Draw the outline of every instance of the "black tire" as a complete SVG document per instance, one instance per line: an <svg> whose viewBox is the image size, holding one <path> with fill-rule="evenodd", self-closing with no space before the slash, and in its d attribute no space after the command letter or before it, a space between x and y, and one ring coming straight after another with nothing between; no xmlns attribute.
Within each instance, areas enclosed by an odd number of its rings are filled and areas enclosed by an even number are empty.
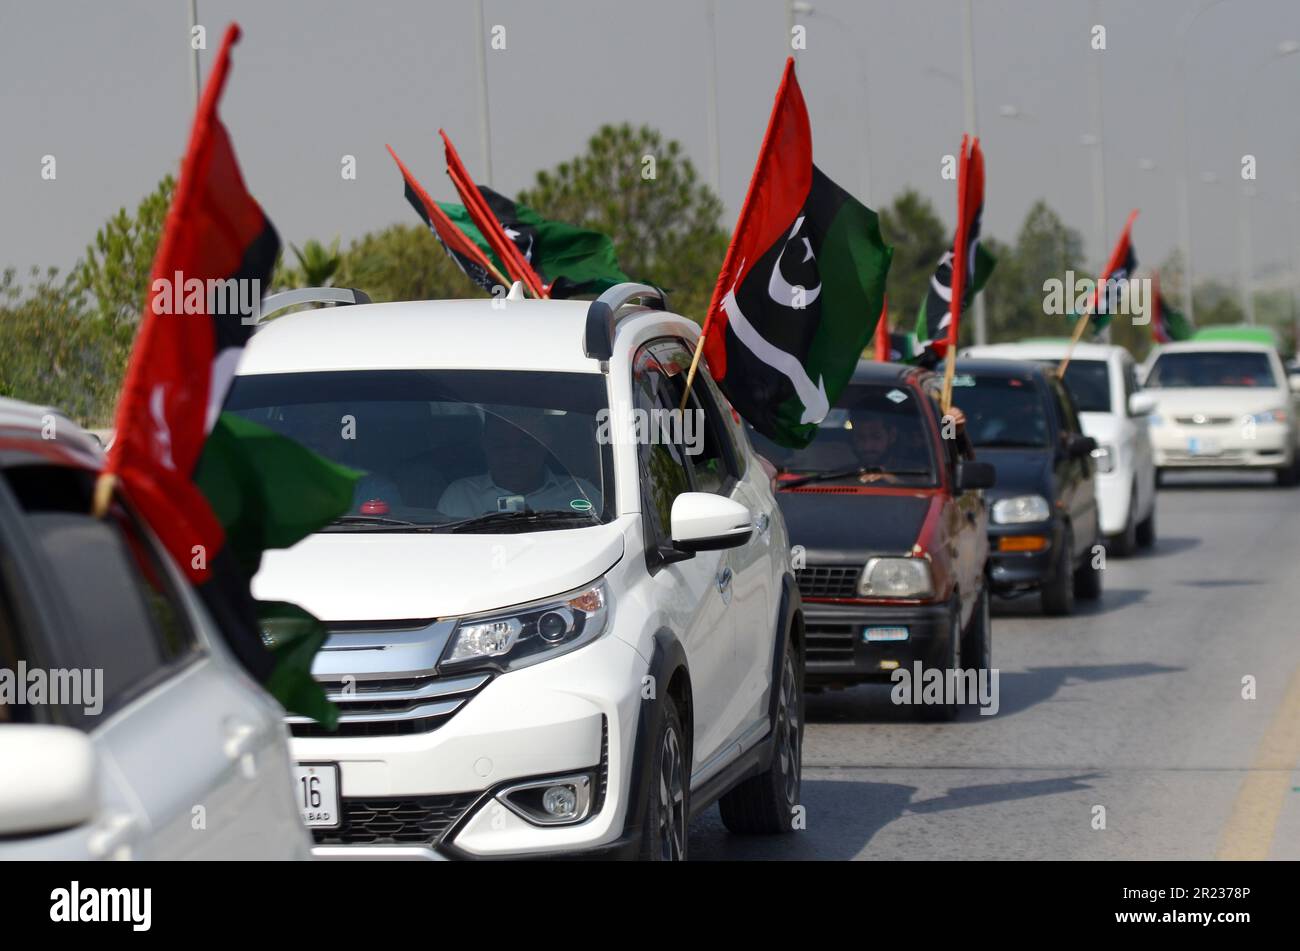
<svg viewBox="0 0 1300 951"><path fill-rule="evenodd" d="M665 697L663 714L650 751L650 779L642 836L640 859L654 861L682 861L686 860L689 819L689 747L676 704Z"/></svg>
<svg viewBox="0 0 1300 951"><path fill-rule="evenodd" d="M770 767L763 773L749 778L722 796L719 802L721 817L728 830L740 834L779 834L792 832L795 828L794 810L800 804L803 730L804 725L803 686L803 662L797 647L787 636L779 683L773 753Z"/></svg>
<svg viewBox="0 0 1300 951"><path fill-rule="evenodd" d="M1167 468L1157 468L1156 473L1156 484L1157 488L1163 487L1167 485Z"/></svg>
<svg viewBox="0 0 1300 951"><path fill-rule="evenodd" d="M977 675L992 669L991 659L992 635L990 606L991 596L987 584L983 589L976 604L971 621L964 635L961 647L961 660L967 670L973 670Z"/></svg>
<svg viewBox="0 0 1300 951"><path fill-rule="evenodd" d="M1292 487L1296 485L1297 481L1297 463L1293 462L1292 465L1275 470L1275 480L1277 485L1281 487Z"/></svg>
<svg viewBox="0 0 1300 951"><path fill-rule="evenodd" d="M939 668L945 690L951 679L948 672L956 672L961 670L961 659L962 635L960 602L959 598L955 598L951 610L951 620L944 661L944 667ZM950 722L956 719L960 712L960 705L956 703L955 698L940 704L919 704L917 715L920 720L931 722ZM927 679L930 668L926 668L921 675Z"/></svg>
<svg viewBox="0 0 1300 951"><path fill-rule="evenodd" d="M1127 557L1133 554L1138 546L1136 517L1137 497L1135 486L1130 494L1129 509L1125 527L1122 532L1107 539L1107 547L1110 553L1118 557Z"/></svg>
<svg viewBox="0 0 1300 951"><path fill-rule="evenodd" d="M1096 545L1093 549L1086 553L1083 560L1074 573L1073 581L1074 591L1076 599L1089 600L1098 600L1102 594L1102 569L1094 564Z"/></svg>
<svg viewBox="0 0 1300 951"><path fill-rule="evenodd" d="M1075 605L1075 593L1072 568L1072 535L1067 528L1062 533L1062 539L1052 577L1045 581L1040 590L1040 600L1042 611L1049 616L1068 616L1074 613Z"/></svg>
<svg viewBox="0 0 1300 951"><path fill-rule="evenodd" d="M1157 538L1156 523L1156 504L1153 498L1151 510L1147 518L1137 525L1137 542L1141 548L1150 548L1154 546Z"/></svg>

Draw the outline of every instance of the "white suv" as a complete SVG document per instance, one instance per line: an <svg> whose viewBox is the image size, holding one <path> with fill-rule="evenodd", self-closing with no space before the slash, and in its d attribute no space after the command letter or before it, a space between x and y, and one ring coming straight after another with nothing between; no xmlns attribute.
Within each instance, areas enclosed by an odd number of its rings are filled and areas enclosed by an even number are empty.
<svg viewBox="0 0 1300 951"><path fill-rule="evenodd" d="M654 289L625 283L592 302L506 299L353 305L300 312L265 323L248 347L227 407L365 472L352 513L288 551L268 553L254 586L259 597L296 601L325 621L332 632L313 669L342 711L337 731L291 719L300 803L320 857L409 858L534 856L561 853L683 858L690 817L720 798L724 821L735 831L788 832L799 802L802 726L803 621L784 528L766 471L751 449L741 423L702 367L684 416L676 413L699 327L667 312Z"/></svg>
<svg viewBox="0 0 1300 951"><path fill-rule="evenodd" d="M1169 343L1155 348L1148 357L1145 385L1157 399L1151 427L1159 471L1180 468L1234 468L1273 471L1278 484L1291 485L1296 482L1298 455L1297 398L1276 350L1264 344L1223 341Z"/></svg>
<svg viewBox="0 0 1300 951"><path fill-rule="evenodd" d="M1111 553L1130 556L1137 547L1154 545L1156 533L1156 468L1149 424L1155 397L1140 390L1136 364L1127 349L1116 345L1080 343L1074 347L1064 381L1075 402L1084 433L1096 440L1096 488L1101 527ZM1032 340L1024 342L978 346L962 352L968 356L1036 361L1055 367L1070 349L1067 340Z"/></svg>

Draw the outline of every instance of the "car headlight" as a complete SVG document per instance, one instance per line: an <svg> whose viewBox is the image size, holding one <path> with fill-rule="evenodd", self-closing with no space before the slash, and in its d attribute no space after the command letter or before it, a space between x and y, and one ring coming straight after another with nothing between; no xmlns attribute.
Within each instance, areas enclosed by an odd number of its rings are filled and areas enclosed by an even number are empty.
<svg viewBox="0 0 1300 951"><path fill-rule="evenodd" d="M882 598L923 598L933 595L929 561L923 558L877 557L867 560L858 585L858 592L861 597Z"/></svg>
<svg viewBox="0 0 1300 951"><path fill-rule="evenodd" d="M599 637L606 627L609 605L607 588L602 580L582 589L542 601L459 619L444 653L439 668L467 666L492 667L503 671L515 669L569 652Z"/></svg>
<svg viewBox="0 0 1300 951"><path fill-rule="evenodd" d="M1050 517L1050 507L1048 501L1040 495L1027 495L1000 499L994 503L991 513L992 520L999 524L1021 524L1047 521Z"/></svg>
<svg viewBox="0 0 1300 951"><path fill-rule="evenodd" d="M1247 420L1256 424L1275 423L1286 423L1288 418L1286 409L1282 408L1277 408L1263 412L1252 414L1246 418Z"/></svg>
<svg viewBox="0 0 1300 951"><path fill-rule="evenodd" d="M1107 445L1100 445L1090 453L1096 463L1098 472L1103 473L1109 473L1114 471L1117 461L1117 453L1114 447Z"/></svg>

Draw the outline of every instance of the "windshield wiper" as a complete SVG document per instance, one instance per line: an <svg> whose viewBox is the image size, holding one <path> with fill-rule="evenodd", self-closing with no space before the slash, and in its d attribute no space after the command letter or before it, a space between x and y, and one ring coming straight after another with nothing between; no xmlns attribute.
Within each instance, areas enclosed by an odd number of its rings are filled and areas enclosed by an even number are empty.
<svg viewBox="0 0 1300 951"><path fill-rule="evenodd" d="M559 510L539 511L515 511L493 512L456 521L437 525L436 529L440 531L458 532L472 529L498 527L509 528L524 527L581 521L598 523L599 519L591 513Z"/></svg>
<svg viewBox="0 0 1300 951"><path fill-rule="evenodd" d="M432 527L429 523L421 523L379 515L359 514L345 514L335 519L330 525L370 525L404 527L426 529Z"/></svg>
<svg viewBox="0 0 1300 951"><path fill-rule="evenodd" d="M826 472L813 473L778 482L777 489L784 489L793 488L809 484L832 481L868 474L883 474L912 477L931 476L930 470L908 469L897 469L881 466L870 466Z"/></svg>

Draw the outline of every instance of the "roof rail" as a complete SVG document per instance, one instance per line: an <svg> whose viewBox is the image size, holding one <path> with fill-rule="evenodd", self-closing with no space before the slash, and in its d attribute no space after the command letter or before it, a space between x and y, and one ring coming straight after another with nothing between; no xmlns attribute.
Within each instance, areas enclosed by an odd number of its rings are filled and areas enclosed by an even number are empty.
<svg viewBox="0 0 1300 951"><path fill-rule="evenodd" d="M612 355L612 343L620 310L634 300L645 300L649 308L656 310L665 310L666 294L658 288L638 283L626 282L611 287L590 304L587 314L584 338L584 353L590 358L607 361Z"/></svg>
<svg viewBox="0 0 1300 951"><path fill-rule="evenodd" d="M294 289L270 295L262 300L259 315L259 323L272 314L293 306L310 303L332 303L340 306L371 303L370 297L361 290L351 288L329 287L315 287Z"/></svg>

